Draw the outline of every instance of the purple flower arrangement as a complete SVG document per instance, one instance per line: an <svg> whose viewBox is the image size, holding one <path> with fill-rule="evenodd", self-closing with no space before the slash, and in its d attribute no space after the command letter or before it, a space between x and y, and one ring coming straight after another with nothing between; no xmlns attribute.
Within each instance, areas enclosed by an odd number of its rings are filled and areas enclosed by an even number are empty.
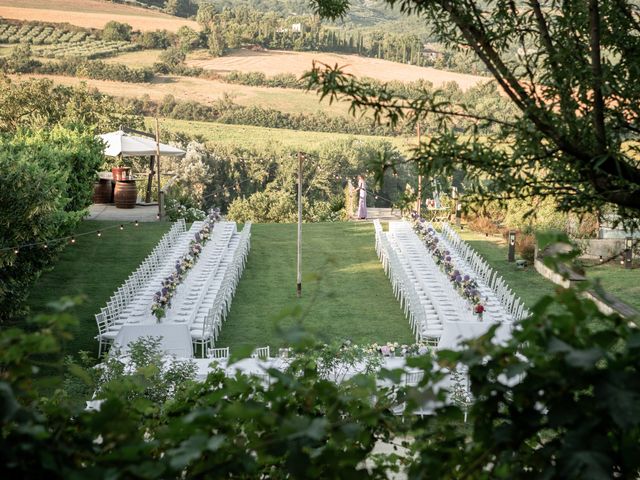
<svg viewBox="0 0 640 480"><path fill-rule="evenodd" d="M173 272L161 282L161 289L154 294L153 301L151 308L152 314L156 317L158 322L166 316L167 311L171 306L171 300L178 286L182 282L188 271L194 267L205 245L211 237L211 232L216 222L220 220L220 209L211 209L205 221L203 227L194 235L194 239L190 243L188 253L180 258L176 263Z"/></svg>
<svg viewBox="0 0 640 480"><path fill-rule="evenodd" d="M438 245L439 241L436 231L433 228L424 226L424 219L420 217L414 212L412 215L413 223L413 227L416 232L423 240L427 248L431 254L435 262L442 269L459 293L474 306L474 311L478 310L478 307L482 307L482 312L484 312L484 308L481 304L481 296L477 282L468 275L461 273L455 266L452 259L451 254L448 250L444 250Z"/></svg>

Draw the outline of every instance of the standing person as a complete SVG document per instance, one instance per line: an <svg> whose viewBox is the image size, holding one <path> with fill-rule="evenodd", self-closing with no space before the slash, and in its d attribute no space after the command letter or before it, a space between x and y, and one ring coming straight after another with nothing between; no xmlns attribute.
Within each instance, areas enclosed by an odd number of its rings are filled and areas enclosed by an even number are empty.
<svg viewBox="0 0 640 480"><path fill-rule="evenodd" d="M362 175L358 175L358 185L357 189L359 198L357 217L360 219L367 219L366 194L366 183Z"/></svg>

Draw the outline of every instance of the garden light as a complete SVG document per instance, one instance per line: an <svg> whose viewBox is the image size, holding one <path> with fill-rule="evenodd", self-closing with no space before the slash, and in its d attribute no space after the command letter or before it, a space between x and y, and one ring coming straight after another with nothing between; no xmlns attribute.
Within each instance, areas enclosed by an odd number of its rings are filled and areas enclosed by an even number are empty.
<svg viewBox="0 0 640 480"><path fill-rule="evenodd" d="M119 228L120 228L121 231L124 230L124 225L121 224Z"/></svg>
<svg viewBox="0 0 640 480"><path fill-rule="evenodd" d="M102 234L100 230L98 230L97 233L97 237L101 237Z"/></svg>

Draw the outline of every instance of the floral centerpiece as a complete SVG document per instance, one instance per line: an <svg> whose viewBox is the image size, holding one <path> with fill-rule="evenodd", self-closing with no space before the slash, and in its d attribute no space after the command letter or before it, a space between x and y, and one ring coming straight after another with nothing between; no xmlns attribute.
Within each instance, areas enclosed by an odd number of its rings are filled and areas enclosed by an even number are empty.
<svg viewBox="0 0 640 480"><path fill-rule="evenodd" d="M176 262L173 273L164 279L161 283L161 290L154 295L153 301L151 307L152 314L156 317L158 322L167 315L167 311L171 306L171 299L180 283L184 280L188 271L194 267L205 245L209 240L215 223L220 220L220 209L212 209L207 216L201 229L195 233L194 238L190 241L188 253L184 255Z"/></svg>
<svg viewBox="0 0 640 480"><path fill-rule="evenodd" d="M424 342L419 342L412 344L400 344L397 342L388 342L384 344L373 343L365 348L365 352L370 355L380 355L384 357L401 357L420 356L428 354L430 351L429 346Z"/></svg>
<svg viewBox="0 0 640 480"><path fill-rule="evenodd" d="M461 296L467 300L473 305L473 311L478 317L481 322L485 308L481 303L481 296L478 283L468 275L463 275L455 266L450 251L444 249L440 246L436 231L431 227L425 224L425 220L414 212L411 216L413 220L413 229L422 239L427 249L431 254L435 262L447 276Z"/></svg>

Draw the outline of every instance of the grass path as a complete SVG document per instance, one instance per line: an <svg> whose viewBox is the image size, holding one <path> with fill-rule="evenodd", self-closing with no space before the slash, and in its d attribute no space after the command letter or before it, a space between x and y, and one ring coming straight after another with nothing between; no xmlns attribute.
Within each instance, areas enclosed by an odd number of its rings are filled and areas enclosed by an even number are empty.
<svg viewBox="0 0 640 480"><path fill-rule="evenodd" d="M81 350L97 353L97 344L93 337L98 333L94 315L100 311L112 294L151 251L162 236L169 229L170 223L140 223L139 228L128 224L122 232L117 228L105 230L100 238L95 235L79 236L74 246L69 246L63 251L59 260L52 270L45 272L34 287L29 300L32 313L46 312L48 303L56 300L63 296L85 295L84 303L74 308L72 312L78 317L79 325L73 332L73 339L66 347L66 353L74 354ZM87 232L119 224L119 222L103 221L85 221L80 226L77 233Z"/></svg>
<svg viewBox="0 0 640 480"><path fill-rule="evenodd" d="M375 254L373 225L369 223L323 223L303 225L303 276L314 275L318 278L303 280L303 295L301 300L296 298L295 256L296 252L296 226L292 224L265 224L252 226L252 243L249 259L236 293L229 318L224 324L217 345L235 347L241 345L259 346L270 345L273 350L285 344L278 332L278 328L292 325L297 321L290 317L279 318L284 308L298 306L309 311L303 321L305 327L314 332L323 340L349 339L356 343L396 341L407 343L414 341L411 332L398 303L393 296L390 284Z"/></svg>

